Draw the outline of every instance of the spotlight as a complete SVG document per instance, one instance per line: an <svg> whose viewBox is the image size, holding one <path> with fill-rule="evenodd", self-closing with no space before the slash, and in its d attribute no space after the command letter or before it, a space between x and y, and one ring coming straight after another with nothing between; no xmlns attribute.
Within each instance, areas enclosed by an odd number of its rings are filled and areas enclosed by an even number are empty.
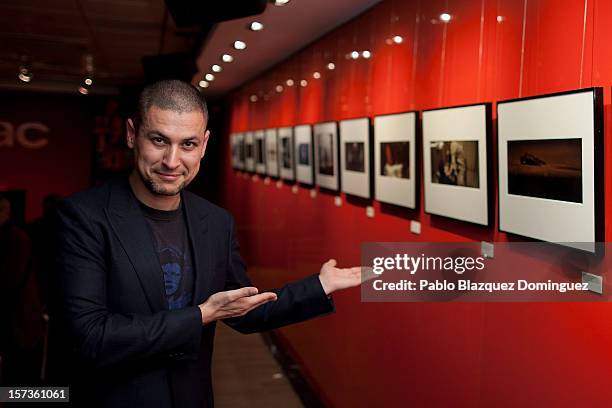
<svg viewBox="0 0 612 408"><path fill-rule="evenodd" d="M199 86L202 88L206 88L210 86L209 82L205 80L201 80L200 82L199 80Z"/></svg>
<svg viewBox="0 0 612 408"><path fill-rule="evenodd" d="M398 35L397 35L392 38L392 39L395 44L401 44L403 41L403 37L402 37Z"/></svg>
<svg viewBox="0 0 612 408"><path fill-rule="evenodd" d="M233 45L233 47L237 50L243 50L247 47L246 43L240 40L236 40Z"/></svg>
<svg viewBox="0 0 612 408"><path fill-rule="evenodd" d="M287 86L289 86L290 87L294 85L294 81L292 79L288 79L286 82Z"/></svg>
<svg viewBox="0 0 612 408"><path fill-rule="evenodd" d="M300 85L303 87L306 87L308 83L307 80L303 79L300 81Z"/></svg>
<svg viewBox="0 0 612 408"><path fill-rule="evenodd" d="M250 99L251 102L257 102L258 98L257 95L253 94L252 94L249 99Z"/></svg>
<svg viewBox="0 0 612 408"><path fill-rule="evenodd" d="M505 17L500 15L498 15L497 18L496 17L498 23L500 23L504 21L505 19Z"/></svg>
<svg viewBox="0 0 612 408"><path fill-rule="evenodd" d="M24 66L21 66L19 70L18 79L22 81L23 82L28 83L30 82L32 78L32 74L30 70Z"/></svg>
<svg viewBox="0 0 612 408"><path fill-rule="evenodd" d="M209 73L208 72L205 76L205 80L210 81L208 82L213 81L214 81L215 77L213 74Z"/></svg>
<svg viewBox="0 0 612 408"><path fill-rule="evenodd" d="M276 85L275 89L277 93L281 93L283 90L284 89L282 85L278 84L280 85Z"/></svg>
<svg viewBox="0 0 612 408"><path fill-rule="evenodd" d="M221 57L222 62L231 63L233 60L234 59L232 55L228 54L223 54Z"/></svg>
<svg viewBox="0 0 612 408"><path fill-rule="evenodd" d="M350 54L350 58L354 59L355 60L359 58L359 54L360 55L358 51L352 51Z"/></svg>
<svg viewBox="0 0 612 408"><path fill-rule="evenodd" d="M222 67L221 66L217 64L213 64L211 68L212 71L217 73L222 71Z"/></svg>
<svg viewBox="0 0 612 408"><path fill-rule="evenodd" d="M254 21L250 23L249 29L253 31L259 31L263 30L264 26L263 24L257 21Z"/></svg>
<svg viewBox="0 0 612 408"><path fill-rule="evenodd" d="M364 50L361 55L365 59L369 59L371 56L371 52L368 50Z"/></svg>
<svg viewBox="0 0 612 408"><path fill-rule="evenodd" d="M439 18L442 22L447 23L451 20L452 16L448 13L444 13L440 14Z"/></svg>
<svg viewBox="0 0 612 408"><path fill-rule="evenodd" d="M84 80L85 85L90 86L91 86L93 82L91 78L89 78L89 77Z"/></svg>
<svg viewBox="0 0 612 408"><path fill-rule="evenodd" d="M289 3L290 0L272 0L275 6L283 6Z"/></svg>
<svg viewBox="0 0 612 408"><path fill-rule="evenodd" d="M327 65L327 69L330 70L334 70L335 68L335 64L333 62L329 62Z"/></svg>
<svg viewBox="0 0 612 408"><path fill-rule="evenodd" d="M317 71L315 71L312 76L313 76L314 79L319 79L321 78L321 74Z"/></svg>

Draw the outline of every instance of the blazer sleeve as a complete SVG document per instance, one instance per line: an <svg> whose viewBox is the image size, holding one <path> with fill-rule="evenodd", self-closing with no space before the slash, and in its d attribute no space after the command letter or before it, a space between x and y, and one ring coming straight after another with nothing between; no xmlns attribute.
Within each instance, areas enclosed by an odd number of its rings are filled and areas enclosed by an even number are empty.
<svg viewBox="0 0 612 408"><path fill-rule="evenodd" d="M267 303L254 309L245 315L240 317L225 319L224 322L234 329L242 333L252 333L274 329L291 324L301 322L319 316L335 312L333 300L325 294L317 273L298 281L290 283L279 289L272 290L277 294L277 301ZM225 291L253 285L246 273L246 266L239 252L240 247L235 235L234 220L230 215L229 242L229 269L227 274Z"/></svg>
<svg viewBox="0 0 612 408"><path fill-rule="evenodd" d="M56 260L60 298L60 313L78 357L85 362L99 368L137 361L148 362L160 359L169 360L195 360L199 353L202 329L201 312L197 306L148 314L129 314L113 313L107 308L106 293L106 282L108 277L106 245L101 228L94 228L90 218L75 204L65 200L57 211L58 230Z"/></svg>

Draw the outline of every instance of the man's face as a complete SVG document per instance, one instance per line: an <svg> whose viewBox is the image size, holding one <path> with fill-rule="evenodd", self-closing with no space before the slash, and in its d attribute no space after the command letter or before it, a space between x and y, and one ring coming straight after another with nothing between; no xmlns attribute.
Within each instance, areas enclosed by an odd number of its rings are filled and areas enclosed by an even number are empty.
<svg viewBox="0 0 612 408"><path fill-rule="evenodd" d="M156 195L174 196L190 183L199 171L200 161L204 155L209 135L206 130L206 122L203 114L199 111L181 113L152 106L143 120L137 136L132 121L128 119L127 134L128 147L134 148L135 168L144 184L150 192Z"/></svg>

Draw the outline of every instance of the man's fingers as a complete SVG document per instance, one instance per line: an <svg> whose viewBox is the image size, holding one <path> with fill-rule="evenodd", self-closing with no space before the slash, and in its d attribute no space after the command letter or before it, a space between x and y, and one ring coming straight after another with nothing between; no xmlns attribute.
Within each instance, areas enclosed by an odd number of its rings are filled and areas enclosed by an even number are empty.
<svg viewBox="0 0 612 408"><path fill-rule="evenodd" d="M374 273L373 268L369 266L362 266L361 268L360 266L361 272L362 283L370 280L378 276L378 275Z"/></svg>
<svg viewBox="0 0 612 408"><path fill-rule="evenodd" d="M326 262L329 266L334 267L335 267L337 263L335 259L331 259Z"/></svg>
<svg viewBox="0 0 612 408"><path fill-rule="evenodd" d="M226 317L241 316L247 313L251 310L259 306L269 302L277 300L277 295L272 292L266 292L252 296L240 298L235 301L233 305L231 304L226 305L227 309L231 311L231 315Z"/></svg>
<svg viewBox="0 0 612 408"><path fill-rule="evenodd" d="M269 296L267 297L263 297L259 300L256 302L251 304L248 308L245 313L247 313L252 310L264 304L272 301L276 301L276 296Z"/></svg>
<svg viewBox="0 0 612 408"><path fill-rule="evenodd" d="M227 297L228 301L231 302L235 301L241 298L257 295L258 291L258 289L254 287L243 287L243 288L227 291L225 292Z"/></svg>

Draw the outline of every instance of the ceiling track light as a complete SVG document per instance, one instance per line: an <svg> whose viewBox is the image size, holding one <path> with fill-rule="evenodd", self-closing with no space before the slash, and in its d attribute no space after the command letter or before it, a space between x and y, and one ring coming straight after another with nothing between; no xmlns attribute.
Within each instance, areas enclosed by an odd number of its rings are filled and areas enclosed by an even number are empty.
<svg viewBox="0 0 612 408"><path fill-rule="evenodd" d="M290 0L271 0L272 3L276 6L283 6L289 3Z"/></svg>
<svg viewBox="0 0 612 408"><path fill-rule="evenodd" d="M227 63L231 63L234 59L232 55L226 53L221 56L221 59L222 61Z"/></svg>
<svg viewBox="0 0 612 408"><path fill-rule="evenodd" d="M201 80L198 85L202 88L208 88L210 84L209 82L205 80Z"/></svg>
<svg viewBox="0 0 612 408"><path fill-rule="evenodd" d="M246 49L247 46L245 42L240 40L236 40L233 44L233 47L237 50L242 50Z"/></svg>
<svg viewBox="0 0 612 408"><path fill-rule="evenodd" d="M264 26L261 22L255 21L254 21L250 23L249 28L252 31L259 31L263 30Z"/></svg>
<svg viewBox="0 0 612 408"><path fill-rule="evenodd" d="M216 73L218 73L222 71L222 67L221 66L217 64L213 64L211 68L212 71Z"/></svg>
<svg viewBox="0 0 612 408"><path fill-rule="evenodd" d="M22 65L19 69L18 78L21 81L25 83L29 83L30 82L32 78L32 74L30 70L26 67Z"/></svg>
<svg viewBox="0 0 612 408"><path fill-rule="evenodd" d="M215 80L215 76L213 74L209 73L208 72L205 76L205 80L211 82Z"/></svg>

